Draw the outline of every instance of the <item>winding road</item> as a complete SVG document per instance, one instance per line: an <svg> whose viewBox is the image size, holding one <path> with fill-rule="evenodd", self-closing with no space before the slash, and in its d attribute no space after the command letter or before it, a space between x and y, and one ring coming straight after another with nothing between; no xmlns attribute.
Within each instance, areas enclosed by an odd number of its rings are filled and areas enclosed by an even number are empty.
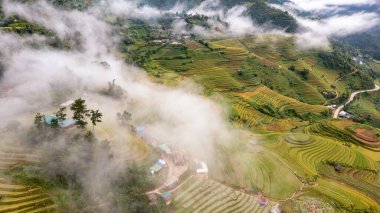
<svg viewBox="0 0 380 213"><path fill-rule="evenodd" d="M324 105L325 105L329 102L335 100L339 98L339 92L337 88L336 87L339 81L340 81L345 77L352 75L358 72L357 68L356 70L355 70L352 72L340 77L333 82L335 83L331 84L335 87L335 91L336 95L335 98L331 99L325 101Z"/></svg>
<svg viewBox="0 0 380 213"><path fill-rule="evenodd" d="M341 105L334 111L333 118L338 118L339 114L340 111L347 105L352 102L356 95L357 95L361 93L368 92L372 92L376 91L380 89L380 86L376 84L375 83L375 88L367 90L363 90L357 91L352 93L349 98L345 103Z"/></svg>

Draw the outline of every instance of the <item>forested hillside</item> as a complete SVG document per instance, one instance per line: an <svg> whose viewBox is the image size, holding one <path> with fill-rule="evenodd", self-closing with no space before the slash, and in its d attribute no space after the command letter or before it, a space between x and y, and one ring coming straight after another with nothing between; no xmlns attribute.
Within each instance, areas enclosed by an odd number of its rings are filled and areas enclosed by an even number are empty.
<svg viewBox="0 0 380 213"><path fill-rule="evenodd" d="M357 48L361 49L363 53L367 54L377 60L380 60L380 28L378 28L367 32L351 35L344 38L344 41Z"/></svg>

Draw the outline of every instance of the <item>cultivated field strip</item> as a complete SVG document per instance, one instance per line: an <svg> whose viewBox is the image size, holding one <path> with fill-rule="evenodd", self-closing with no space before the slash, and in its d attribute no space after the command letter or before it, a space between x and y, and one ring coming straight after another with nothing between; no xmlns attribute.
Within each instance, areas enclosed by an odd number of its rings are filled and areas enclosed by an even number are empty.
<svg viewBox="0 0 380 213"><path fill-rule="evenodd" d="M372 212L378 212L380 206L373 198L369 197L367 193L359 191L354 188L350 186L336 181L319 179L317 187L305 187L317 191L326 195L334 200L338 201L343 206L355 209L367 209L371 208L376 210ZM357 211L360 212L362 211Z"/></svg>
<svg viewBox="0 0 380 213"><path fill-rule="evenodd" d="M55 211L55 207L53 202L47 194L42 191L39 187L28 186L20 184L17 184L3 178L0 178L0 213L10 212L27 213L34 213L51 212ZM19 164L30 164L37 163L40 159L38 155L33 153L31 149L18 146L2 144L0 147L0 172L4 172L9 169L13 166Z"/></svg>
<svg viewBox="0 0 380 213"><path fill-rule="evenodd" d="M380 203L380 183L377 183L377 173L374 171L362 170L353 168L345 167L339 172L336 172L332 166L324 166L319 169L319 173L324 176L333 179L351 186L357 189L376 200L376 201Z"/></svg>
<svg viewBox="0 0 380 213"><path fill-rule="evenodd" d="M240 120L242 120L246 126L251 127L258 126L256 125L263 124L267 124L271 123L274 119L274 118L262 113L248 105L249 106L238 103L233 105L233 106L236 110L240 118Z"/></svg>
<svg viewBox="0 0 380 213"><path fill-rule="evenodd" d="M13 148L8 145L6 146L2 145L1 147L0 145L0 172L6 170L12 166L15 165L19 163L37 163L40 159L38 155L32 153L32 151L28 149L17 148Z"/></svg>
<svg viewBox="0 0 380 213"><path fill-rule="evenodd" d="M217 212L268 212L273 204L269 202L267 206L260 206L258 198L243 192L235 190L215 181L197 177L193 177L190 181L183 186L174 193L174 200L178 208L178 212L194 212L198 213Z"/></svg>
<svg viewBox="0 0 380 213"><path fill-rule="evenodd" d="M300 102L300 101L287 97L276 92L264 86L262 86L258 88L253 92L249 92L245 98L249 97L249 99L259 105L270 104L275 107L279 109L285 110L288 109L293 109L298 113L302 114L309 113L320 113L326 110L326 107L325 107L321 105L312 105Z"/></svg>
<svg viewBox="0 0 380 213"><path fill-rule="evenodd" d="M299 164L313 173L316 173L316 167L319 163L327 161L332 161L337 162L348 165L352 165L361 168L377 170L376 162L366 157L361 153L357 152L350 148L341 144L340 141L334 141L332 139L314 136L314 140L311 142L303 144L291 143L289 145L289 155L294 156L298 160ZM285 140L289 140L287 137Z"/></svg>
<svg viewBox="0 0 380 213"><path fill-rule="evenodd" d="M55 210L55 207L53 202L46 193L45 193L39 188L16 184L9 182L4 179L0 179L0 213L11 212L23 212L27 213L36 212L51 212Z"/></svg>

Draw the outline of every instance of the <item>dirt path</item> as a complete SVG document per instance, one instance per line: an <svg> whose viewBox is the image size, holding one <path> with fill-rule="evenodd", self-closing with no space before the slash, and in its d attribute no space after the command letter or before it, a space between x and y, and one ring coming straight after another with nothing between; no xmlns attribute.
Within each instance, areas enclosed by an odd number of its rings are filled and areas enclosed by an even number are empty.
<svg viewBox="0 0 380 213"><path fill-rule="evenodd" d="M184 181L179 185L173 189L168 192L172 193L175 192L177 190L185 184L192 178L196 175L192 175L190 176Z"/></svg>
<svg viewBox="0 0 380 213"><path fill-rule="evenodd" d="M350 97L349 98L345 103L341 105L334 111L333 118L338 118L339 114L340 111L346 106L350 103L352 102L356 95L361 94L359 93L369 92L373 92L379 90L380 88L377 84L375 84L375 88L367 90L362 90L351 93Z"/></svg>

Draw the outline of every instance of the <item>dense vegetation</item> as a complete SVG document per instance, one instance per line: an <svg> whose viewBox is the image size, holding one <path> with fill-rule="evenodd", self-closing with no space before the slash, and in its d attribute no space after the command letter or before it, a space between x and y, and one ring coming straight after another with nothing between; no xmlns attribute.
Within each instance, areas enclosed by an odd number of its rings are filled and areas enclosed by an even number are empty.
<svg viewBox="0 0 380 213"><path fill-rule="evenodd" d="M334 46L334 48L332 52L320 52L319 55L322 61L325 66L331 69L337 70L342 72L342 74L346 74L355 70L355 68L353 65L352 59L347 56L339 47L340 46Z"/></svg>
<svg viewBox="0 0 380 213"><path fill-rule="evenodd" d="M353 103L348 106L347 109L355 115L355 120L359 122L368 124L373 125L378 128L380 128L380 95L379 91L374 93L368 94L369 93L364 93L358 96L353 102Z"/></svg>
<svg viewBox="0 0 380 213"><path fill-rule="evenodd" d="M152 188L152 183L147 180L145 168L142 168L133 163L117 181L113 184L115 192L115 197L114 199L115 205L120 205L119 212L150 212L151 208L149 205L149 200L145 193L147 191Z"/></svg>
<svg viewBox="0 0 380 213"><path fill-rule="evenodd" d="M344 38L344 41L355 47L360 49L363 53L367 54L377 60L380 60L380 29L374 29L374 30L358 34L351 35Z"/></svg>
<svg viewBox="0 0 380 213"><path fill-rule="evenodd" d="M249 13L252 19L256 21L259 24L263 24L267 23L271 24L277 28L281 29L285 29L285 31L289 33L293 33L297 31L298 26L297 22L294 17L291 16L288 12L277 9L272 7L268 5L265 1L258 0L253 2L252 3L249 8Z"/></svg>
<svg viewBox="0 0 380 213"><path fill-rule="evenodd" d="M65 9L74 9L83 10L87 8L88 8L93 1L91 0L49 0L51 3L59 7L61 7Z"/></svg>

